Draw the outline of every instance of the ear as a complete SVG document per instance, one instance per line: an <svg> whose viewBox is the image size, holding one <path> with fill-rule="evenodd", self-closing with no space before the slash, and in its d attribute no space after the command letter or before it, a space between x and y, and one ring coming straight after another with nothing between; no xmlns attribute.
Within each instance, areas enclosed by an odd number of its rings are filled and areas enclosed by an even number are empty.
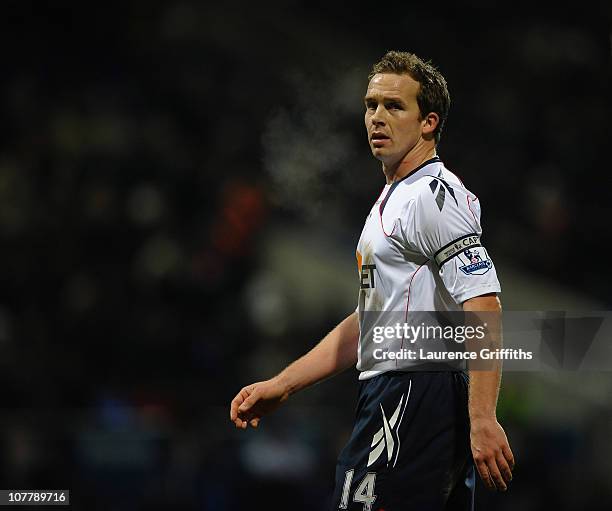
<svg viewBox="0 0 612 511"><path fill-rule="evenodd" d="M433 137L434 132L437 127L439 123L439 118L438 114L434 112L429 112L422 120L422 131L424 138L428 138L428 136Z"/></svg>

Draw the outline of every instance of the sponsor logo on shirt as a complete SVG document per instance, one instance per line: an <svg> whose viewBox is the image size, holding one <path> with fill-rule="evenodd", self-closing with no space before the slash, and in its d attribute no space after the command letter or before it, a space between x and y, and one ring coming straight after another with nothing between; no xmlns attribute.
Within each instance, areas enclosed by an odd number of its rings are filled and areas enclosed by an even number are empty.
<svg viewBox="0 0 612 511"><path fill-rule="evenodd" d="M374 270L376 270L376 264L364 264L361 266L360 279L360 289L366 289L375 288L375 283Z"/></svg>

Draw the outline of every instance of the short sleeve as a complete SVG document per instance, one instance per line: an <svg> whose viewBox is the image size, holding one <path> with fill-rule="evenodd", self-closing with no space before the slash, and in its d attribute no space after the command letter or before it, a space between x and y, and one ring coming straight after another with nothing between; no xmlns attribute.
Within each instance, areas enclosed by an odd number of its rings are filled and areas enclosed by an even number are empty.
<svg viewBox="0 0 612 511"><path fill-rule="evenodd" d="M424 186L411 205L408 212L406 239L411 249L429 258L437 269L446 289L456 302L460 304L471 298L488 293L501 291L494 264L488 252L481 242L482 229L480 223L481 212L478 199L463 188L437 178L432 178L431 182Z"/></svg>

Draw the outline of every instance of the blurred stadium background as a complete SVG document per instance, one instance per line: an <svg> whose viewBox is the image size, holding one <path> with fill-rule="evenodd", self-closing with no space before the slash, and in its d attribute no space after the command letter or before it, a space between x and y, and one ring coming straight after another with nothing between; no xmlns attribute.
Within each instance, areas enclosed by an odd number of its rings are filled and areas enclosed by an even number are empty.
<svg viewBox="0 0 612 511"><path fill-rule="evenodd" d="M356 391L354 370L301 394L254 432L237 432L228 421L228 403L241 386L272 375L310 347L356 304L355 247L364 219L384 180L369 153L362 123L362 100L369 68L387 49L406 49L433 60L447 78L454 103L438 153L481 199L486 243L498 266L505 308L519 310L610 310L612 273L604 251L610 236L610 166L606 152L610 142L610 2L588 2L572 9L493 7L485 2L463 2L453 7L400 4L366 7L316 6L303 2L209 4L196 2L52 3L6 2L0 19L2 51L0 181L0 268L1 488L71 488L74 510L152 510L325 509L337 454L350 432ZM612 373L506 373L499 409L518 461L511 492L497 497L479 487L479 510L610 510L612 499Z"/></svg>

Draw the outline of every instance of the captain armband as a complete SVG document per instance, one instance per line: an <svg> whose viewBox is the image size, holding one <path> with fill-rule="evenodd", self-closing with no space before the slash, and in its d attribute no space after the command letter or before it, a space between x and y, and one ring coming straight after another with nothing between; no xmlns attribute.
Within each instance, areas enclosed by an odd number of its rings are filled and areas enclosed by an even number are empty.
<svg viewBox="0 0 612 511"><path fill-rule="evenodd" d="M464 253L474 247L481 247L480 238L475 232L461 237L454 240L443 247L434 254L434 259L436 263L440 268L448 261L454 257Z"/></svg>

